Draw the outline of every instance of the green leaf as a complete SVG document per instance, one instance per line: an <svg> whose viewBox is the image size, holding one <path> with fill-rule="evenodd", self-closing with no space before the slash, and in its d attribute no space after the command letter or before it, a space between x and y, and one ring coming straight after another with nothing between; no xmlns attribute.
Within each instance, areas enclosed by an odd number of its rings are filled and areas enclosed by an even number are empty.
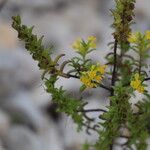
<svg viewBox="0 0 150 150"><path fill-rule="evenodd" d="M80 92L83 92L86 88L87 87L83 84L80 88Z"/></svg>

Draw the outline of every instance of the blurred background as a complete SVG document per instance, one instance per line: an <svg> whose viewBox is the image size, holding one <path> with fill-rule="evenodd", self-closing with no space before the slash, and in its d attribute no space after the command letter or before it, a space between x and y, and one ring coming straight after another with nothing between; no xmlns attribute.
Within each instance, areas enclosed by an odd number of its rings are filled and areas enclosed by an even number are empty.
<svg viewBox="0 0 150 150"><path fill-rule="evenodd" d="M81 150L81 144L87 141L94 142L97 138L97 134L87 135L85 131L78 133L76 131L76 125L74 125L71 119L64 114L60 114L55 112L57 106L51 103L51 96L45 92L43 84L40 77L41 73L37 66L37 62L33 61L30 55L26 51L22 42L17 39L17 33L11 28L11 17L17 14L21 15L23 23L30 26L35 25L34 32L40 36L45 35L44 44L47 48L51 43L54 47L54 54L65 53L66 55L65 59L69 58L75 55L71 48L71 45L74 40L79 37L86 38L91 35L96 36L97 37L98 45L97 51L91 54L90 57L99 62L104 63L103 57L109 50L107 44L113 40L111 34L113 31L110 27L112 20L109 9L114 7L114 0L0 0L0 150ZM133 30L138 30L143 31L150 29L150 0L137 0L136 9L136 23L133 27ZM105 97L109 95L103 89L97 89L99 90L86 91L83 96L85 100L89 101L90 103L87 107L93 108L102 107L107 103L107 99ZM57 84L62 85L73 95L77 95L81 82L74 80L68 81L61 78ZM95 114L89 114L94 116Z"/></svg>

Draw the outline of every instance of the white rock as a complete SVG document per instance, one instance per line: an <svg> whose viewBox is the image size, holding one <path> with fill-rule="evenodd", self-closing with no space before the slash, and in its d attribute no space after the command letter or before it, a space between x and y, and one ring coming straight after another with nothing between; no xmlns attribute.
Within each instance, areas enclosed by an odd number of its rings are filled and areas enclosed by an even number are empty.
<svg viewBox="0 0 150 150"><path fill-rule="evenodd" d="M46 124L47 124L47 120L44 116L40 110L30 97L30 95L29 93L20 91L13 97L12 97L6 101L3 105L3 109L4 109L11 115L12 119L16 119L13 117L19 117L18 123L20 122L30 126L31 127L35 130L40 132L40 131L44 129Z"/></svg>
<svg viewBox="0 0 150 150"><path fill-rule="evenodd" d="M1 85L0 90L0 96L4 95L8 95L13 91L15 91L21 88L25 88L27 89L33 87L35 87L34 86L40 78L39 70L36 63L32 60L31 56L22 50L19 49L10 51L5 49L6 50L0 51L0 77L1 75L0 82Z"/></svg>
<svg viewBox="0 0 150 150"><path fill-rule="evenodd" d="M22 7L53 7L58 4L61 3L67 2L69 0L10 0L10 2L11 2Z"/></svg>
<svg viewBox="0 0 150 150"><path fill-rule="evenodd" d="M5 137L4 138L4 143L7 148L7 150L40 150L44 149L44 148L40 141L39 137L27 128L22 126L13 126L13 127L9 129Z"/></svg>
<svg viewBox="0 0 150 150"><path fill-rule="evenodd" d="M1 138L0 141L0 150L5 150L3 147L3 143L1 142Z"/></svg>
<svg viewBox="0 0 150 150"><path fill-rule="evenodd" d="M10 118L9 117L4 111L0 110L0 136L6 135L5 134L9 128L10 126ZM0 148L0 150L1 150L1 149Z"/></svg>
<svg viewBox="0 0 150 150"><path fill-rule="evenodd" d="M0 20L0 34L1 32L0 37L0 48L7 48L9 49L16 48L17 42L16 36L15 32L11 26L11 24L7 23L5 23L7 22L1 19Z"/></svg>

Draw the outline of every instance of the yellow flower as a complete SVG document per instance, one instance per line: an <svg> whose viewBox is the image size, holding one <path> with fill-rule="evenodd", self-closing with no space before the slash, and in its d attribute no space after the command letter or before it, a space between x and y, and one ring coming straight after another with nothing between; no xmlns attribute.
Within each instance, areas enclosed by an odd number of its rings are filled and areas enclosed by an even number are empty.
<svg viewBox="0 0 150 150"><path fill-rule="evenodd" d="M134 32L136 33L131 33L128 38L128 41L131 43L136 43L138 40L139 32Z"/></svg>
<svg viewBox="0 0 150 150"><path fill-rule="evenodd" d="M88 39L89 47L95 49L97 47L96 42L97 38L96 40L96 37L92 36L89 36Z"/></svg>
<svg viewBox="0 0 150 150"><path fill-rule="evenodd" d="M101 74L103 75L105 72L107 66L105 65L101 65L97 63L97 65L93 65L91 66L91 70L95 70Z"/></svg>
<svg viewBox="0 0 150 150"><path fill-rule="evenodd" d="M103 78L103 76L105 72L106 65L102 65L96 64L98 65L92 65L89 71L85 72L83 72L81 77L80 79L82 83L83 81L83 84L87 87L91 88L96 87L98 86L98 82L99 84Z"/></svg>
<svg viewBox="0 0 150 150"><path fill-rule="evenodd" d="M72 48L76 50L77 51L79 51L77 52L84 56L90 52L91 52L91 49L95 49L96 47L96 37L92 36L89 36L87 40L88 41L85 41L81 39L80 38L75 41L72 45Z"/></svg>
<svg viewBox="0 0 150 150"><path fill-rule="evenodd" d="M95 42L97 40L96 37L92 36L89 36L88 39L88 41L94 41Z"/></svg>
<svg viewBox="0 0 150 150"><path fill-rule="evenodd" d="M99 75L95 76L94 80L97 82L101 82L101 81L103 77L103 76L102 76Z"/></svg>
<svg viewBox="0 0 150 150"><path fill-rule="evenodd" d="M135 80L139 80L140 76L137 72L134 76Z"/></svg>
<svg viewBox="0 0 150 150"><path fill-rule="evenodd" d="M78 39L72 44L72 48L76 50L77 50L81 49L82 45L81 43L82 41L80 38Z"/></svg>
<svg viewBox="0 0 150 150"><path fill-rule="evenodd" d="M107 66L105 65L101 66L100 67L99 65L98 70L101 74L104 74Z"/></svg>
<svg viewBox="0 0 150 150"><path fill-rule="evenodd" d="M140 93L143 93L145 89L143 86L141 86L136 90Z"/></svg>
<svg viewBox="0 0 150 150"><path fill-rule="evenodd" d="M149 40L150 40L150 30L148 31L146 31L145 36L146 39Z"/></svg>
<svg viewBox="0 0 150 150"><path fill-rule="evenodd" d="M91 80L95 78L96 74L96 71L91 71L93 70L87 72L87 73L89 77Z"/></svg>
<svg viewBox="0 0 150 150"><path fill-rule="evenodd" d="M97 86L96 83L92 82L92 81L88 76L87 74L83 75L82 75L80 79L82 83L83 82L86 86L87 87L92 88Z"/></svg>
<svg viewBox="0 0 150 150"><path fill-rule="evenodd" d="M134 76L134 80L132 82L131 80L130 86L134 89L138 91L139 93L143 93L145 89L144 90L144 86L142 86L142 81L140 80L140 76L137 72Z"/></svg>
<svg viewBox="0 0 150 150"><path fill-rule="evenodd" d="M133 89L138 89L141 85L141 81L137 80L133 80L135 81L131 81L130 86L131 84L131 87L135 88Z"/></svg>

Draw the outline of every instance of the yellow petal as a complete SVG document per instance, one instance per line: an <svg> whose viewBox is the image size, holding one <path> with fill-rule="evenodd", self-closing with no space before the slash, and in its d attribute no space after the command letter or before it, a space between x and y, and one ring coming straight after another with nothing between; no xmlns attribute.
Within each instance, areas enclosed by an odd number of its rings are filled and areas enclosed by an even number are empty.
<svg viewBox="0 0 150 150"><path fill-rule="evenodd" d="M88 37L89 47L95 49L97 47L96 42L97 39L95 38L97 37L91 36Z"/></svg>
<svg viewBox="0 0 150 150"><path fill-rule="evenodd" d="M95 49L97 47L96 43L92 42L91 42L89 46L91 46L89 47Z"/></svg>
<svg viewBox="0 0 150 150"><path fill-rule="evenodd" d="M146 39L149 40L150 40L150 31L146 31L145 36Z"/></svg>
<svg viewBox="0 0 150 150"><path fill-rule="evenodd" d="M81 39L80 38L78 39L72 44L72 48L77 50L80 49L81 43Z"/></svg>
<svg viewBox="0 0 150 150"><path fill-rule="evenodd" d="M144 92L144 88L145 87L141 86L136 90L140 93L143 93Z"/></svg>
<svg viewBox="0 0 150 150"><path fill-rule="evenodd" d="M105 73L106 65L102 65L104 66L99 66L98 71L102 74L104 74Z"/></svg>
<svg viewBox="0 0 150 150"><path fill-rule="evenodd" d="M131 33L128 38L128 41L131 43L136 43L138 40L139 32L134 32L136 33Z"/></svg>
<svg viewBox="0 0 150 150"><path fill-rule="evenodd" d="M89 36L88 39L88 41L96 41L97 40L96 37L92 36Z"/></svg>
<svg viewBox="0 0 150 150"><path fill-rule="evenodd" d="M140 75L137 73L134 75L135 80L139 80Z"/></svg>

